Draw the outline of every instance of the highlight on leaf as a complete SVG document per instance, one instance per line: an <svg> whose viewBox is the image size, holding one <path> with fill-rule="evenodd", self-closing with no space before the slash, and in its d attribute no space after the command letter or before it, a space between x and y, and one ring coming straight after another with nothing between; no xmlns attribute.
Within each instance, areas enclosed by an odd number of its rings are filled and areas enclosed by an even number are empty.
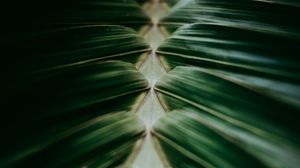
<svg viewBox="0 0 300 168"><path fill-rule="evenodd" d="M238 27L243 29L254 30L262 32L269 32L275 34L281 34L287 36L299 38L299 32L300 24L295 22L292 18L296 18L300 16L300 12L299 11L300 5L299 1L291 0L284 1L280 0L264 1L266 0L248 0L244 1L232 0L179 0L171 9L171 13L161 21L160 25L164 26L168 30L172 32L182 25L192 23L213 23L230 26Z"/></svg>
<svg viewBox="0 0 300 168"><path fill-rule="evenodd" d="M173 167L239 167L243 164L243 167L298 167L299 163L300 150L299 145L299 124L297 121L299 117L299 109L285 104L248 89L233 82L215 75L206 70L194 67L176 67L160 80L157 84L155 89L168 112L167 116L162 118L155 124L153 133L157 137L159 142L166 153Z"/></svg>
<svg viewBox="0 0 300 168"><path fill-rule="evenodd" d="M279 167L294 168L298 167L300 155L299 127L298 123L300 108L299 58L294 56L298 54L299 38L299 24L294 22L289 18L299 15L299 3L295 1L261 1L251 0L242 2L233 0L218 1L180 0L172 7L170 15L166 16L159 24L171 35L158 48L156 52L160 60L168 72L156 83L155 90L161 102L168 114L156 122L152 132L165 154L171 166L175 168L206 167Z"/></svg>

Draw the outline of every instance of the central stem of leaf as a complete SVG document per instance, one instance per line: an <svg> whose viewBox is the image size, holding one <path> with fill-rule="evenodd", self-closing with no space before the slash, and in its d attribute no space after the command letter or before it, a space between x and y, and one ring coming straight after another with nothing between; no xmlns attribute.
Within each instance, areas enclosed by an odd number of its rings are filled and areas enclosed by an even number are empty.
<svg viewBox="0 0 300 168"><path fill-rule="evenodd" d="M162 156L162 152L158 150L155 146L151 132L151 128L155 121L165 114L165 112L156 95L154 90L154 86L156 82L160 77L166 73L165 69L160 63L156 55L156 51L157 47L161 44L165 37L159 29L158 24L159 19L167 14L167 10L161 4L158 0L154 0L144 4L144 8L146 13L151 17L152 23L148 30L144 35L145 38L149 43L152 49L152 51L146 59L143 64L139 69L139 70L145 77L148 81L151 87L149 92L146 97L145 100L138 110L137 115L144 121L146 128L146 136L144 140L140 151L133 162L132 167L135 168L165 168L166 165L161 157Z"/></svg>

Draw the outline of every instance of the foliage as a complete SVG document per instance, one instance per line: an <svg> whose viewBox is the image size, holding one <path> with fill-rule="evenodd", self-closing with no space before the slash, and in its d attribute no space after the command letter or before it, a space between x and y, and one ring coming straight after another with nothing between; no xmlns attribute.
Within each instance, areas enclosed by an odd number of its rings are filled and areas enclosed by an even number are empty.
<svg viewBox="0 0 300 168"><path fill-rule="evenodd" d="M0 167L122 167L146 133L144 124L135 113L150 88L149 84L139 70L148 55L156 56L149 45L140 34L144 33L151 20L142 10L141 5L149 2L141 0L111 0L39 1L8 2L7 9L20 12L18 16L10 15L4 22L5 33L2 53L4 53L1 66L1 137ZM299 167L300 149L300 126L298 121L300 112L300 64L298 48L300 44L300 24L294 19L300 17L300 3L295 0L243 0L167 0L161 4L169 3L170 14L157 23L160 30L167 32L170 36L155 50L161 64L168 71L155 85L154 90L159 99L167 114L159 119L154 125L151 132L159 148L160 155L167 157L164 161L174 168L193 168L206 167L211 168L268 167L295 168Z"/></svg>

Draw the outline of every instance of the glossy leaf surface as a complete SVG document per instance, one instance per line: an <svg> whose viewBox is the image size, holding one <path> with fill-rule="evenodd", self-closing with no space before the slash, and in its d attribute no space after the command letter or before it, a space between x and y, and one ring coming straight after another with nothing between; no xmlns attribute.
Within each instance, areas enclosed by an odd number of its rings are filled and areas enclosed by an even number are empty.
<svg viewBox="0 0 300 168"><path fill-rule="evenodd" d="M202 67L212 70L221 76L269 95L298 106L299 104L299 88L300 70L298 65L300 61L294 54L297 54L297 49L300 41L296 39L267 33L263 33L250 30L242 29L236 27L213 24L202 24L198 23L184 26L170 36L160 47L157 52L162 60L170 69L176 66L186 65L190 65ZM296 51L292 55L290 51Z"/></svg>
<svg viewBox="0 0 300 168"><path fill-rule="evenodd" d="M182 25L190 23L215 23L225 25L238 27L246 29L285 35L299 38L299 31L300 25L291 18L296 18L300 16L299 9L300 5L299 1L291 0L286 1L278 0L267 1L263 0L246 0L244 1L234 0L181 0L172 8L170 15L163 19L161 24L165 26L168 30L172 31Z"/></svg>
<svg viewBox="0 0 300 168"><path fill-rule="evenodd" d="M162 20L161 24L171 35L157 50L158 56L169 72L158 81L155 89L161 102L169 113L155 124L153 132L171 164L173 168L224 167L269 167L292 168L298 167L300 155L299 126L298 121L299 117L300 85L298 49L299 43L299 24L290 19L299 15L299 3L295 1L269 1L249 0L245 1L227 0L220 1L192 0L181 0L176 3L170 14Z"/></svg>
<svg viewBox="0 0 300 168"><path fill-rule="evenodd" d="M157 122L154 129L154 133L158 138L170 161L174 167L283 167L297 167L299 164L298 160L300 151L299 146L299 125L297 121L299 117L299 110L293 107L272 99L210 73L205 70L193 67L178 67L171 71L156 84L156 90L161 100L165 105L165 109L170 112L166 117Z"/></svg>
<svg viewBox="0 0 300 168"><path fill-rule="evenodd" d="M298 121L300 116L300 70L299 65L300 25L296 20L300 15L300 3L296 0L116 0L45 0L8 1L3 4L4 12L2 44L1 80L0 127L1 132L0 149L0 167L43 167L54 168L58 167L143 168L265 168L298 168L300 164L300 126Z"/></svg>

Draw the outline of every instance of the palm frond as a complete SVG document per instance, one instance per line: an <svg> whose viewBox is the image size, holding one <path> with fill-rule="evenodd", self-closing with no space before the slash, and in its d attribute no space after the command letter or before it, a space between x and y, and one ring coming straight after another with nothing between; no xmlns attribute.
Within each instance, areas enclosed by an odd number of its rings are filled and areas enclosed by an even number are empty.
<svg viewBox="0 0 300 168"><path fill-rule="evenodd" d="M285 35L299 38L299 29L300 25L292 19L300 16L299 8L300 6L300 2L292 0L288 1L274 0L275 1L253 0L240 1L236 0L225 0L221 1L215 0L180 0L173 8L170 15L161 21L161 25L165 26L168 30L173 31L180 26L190 23L215 23L223 25L239 27L246 29Z"/></svg>
<svg viewBox="0 0 300 168"><path fill-rule="evenodd" d="M60 29L55 29L41 32L27 33L22 36L12 40L5 45L9 48L13 48L10 52L11 57L7 59L8 68L5 73L10 73L10 71L15 74L20 73L24 74L29 73L36 73L42 71L53 70L97 61L110 60L121 60L137 64L144 59L142 55L150 51L149 46L142 37L138 35L135 31L127 27L111 25L93 25L89 26L79 26Z"/></svg>
<svg viewBox="0 0 300 168"><path fill-rule="evenodd" d="M115 167L152 168L218 168L263 167L296 168L300 166L300 127L298 123L300 108L300 70L299 66L300 24L294 19L300 17L300 3L296 0L164 0L90 0L44 1L31 0L18 2L14 1L5 3L3 26L4 30L1 69L1 99L0 128L1 132L0 149L0 167L76 167L81 168L90 167L111 168ZM17 15L11 15L17 11Z"/></svg>
<svg viewBox="0 0 300 168"><path fill-rule="evenodd" d="M32 76L23 81L17 81L17 83L10 83L9 87L3 89L1 93L6 99L1 102L2 109L7 109L10 113L2 113L1 118L1 130L3 137L1 141L1 158L5 157L1 162L2 167L10 166L33 167L68 167L72 165L92 164L98 167L103 164L110 166L127 158L130 150L138 138L142 135L144 127L133 112L136 108L138 103L147 89L148 83L132 64L123 62L110 61L102 63L94 63L74 66L66 69ZM101 157L115 156L114 160L108 160ZM116 152L120 150L121 154L117 156ZM20 139L23 143L18 143Z"/></svg>
<svg viewBox="0 0 300 168"><path fill-rule="evenodd" d="M299 77L299 62L297 49L300 43L299 36L299 25L290 20L291 16L299 16L299 4L294 1L274 1L270 2L249 0L241 2L232 0L220 1L194 1L179 1L173 8L171 14L162 20L161 26L165 26L166 30L173 33L157 50L158 56L169 72L158 81L155 88L160 100L168 114L155 123L153 132L173 168L202 167L279 167L296 168L299 164L300 153L299 144L299 125L297 121L299 117L300 88Z"/></svg>
<svg viewBox="0 0 300 168"><path fill-rule="evenodd" d="M167 110L170 111L166 118L163 118L156 124L154 133L162 143L168 150L171 146L181 155L186 155L186 157L201 166L206 167L238 167L242 165L244 167L261 167L262 162L266 167L297 167L299 154L299 125L297 121L299 117L299 110L241 86L211 73L209 71L193 67L176 67L158 82L155 89L158 93ZM183 164L187 164L188 160L183 159L182 166L177 166L178 160L171 158L170 161L174 163L174 167L184 167ZM257 161L252 160L256 157ZM203 163L199 161L203 159ZM177 154L173 153L172 156Z"/></svg>

